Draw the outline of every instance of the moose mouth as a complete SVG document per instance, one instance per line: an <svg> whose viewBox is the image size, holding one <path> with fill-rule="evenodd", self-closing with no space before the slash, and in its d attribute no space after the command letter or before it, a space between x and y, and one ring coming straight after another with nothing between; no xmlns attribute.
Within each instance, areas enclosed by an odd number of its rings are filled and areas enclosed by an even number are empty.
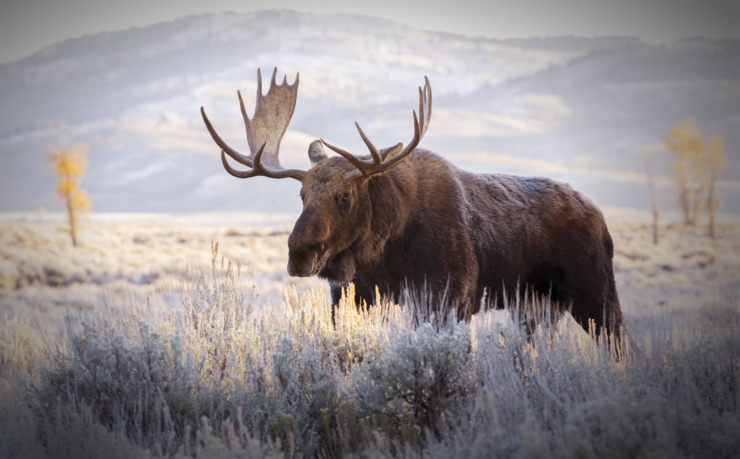
<svg viewBox="0 0 740 459"><path fill-rule="evenodd" d="M289 254L288 271L289 275L296 277L309 277L318 275L325 266L328 258L328 251L309 251L311 252L300 254Z"/></svg>
<svg viewBox="0 0 740 459"><path fill-rule="evenodd" d="M323 252L316 260L314 263L313 268L311 272L311 276L314 276L319 274L326 264L327 254L327 252Z"/></svg>

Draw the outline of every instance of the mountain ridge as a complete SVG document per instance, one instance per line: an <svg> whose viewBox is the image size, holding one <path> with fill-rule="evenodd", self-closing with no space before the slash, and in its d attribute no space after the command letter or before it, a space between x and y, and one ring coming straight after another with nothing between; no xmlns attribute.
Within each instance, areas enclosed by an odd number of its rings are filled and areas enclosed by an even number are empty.
<svg viewBox="0 0 740 459"><path fill-rule="evenodd" d="M352 123L357 120L377 144L390 145L410 138L410 113L417 103L415 89L429 75L435 95L435 113L422 145L471 170L553 176L581 189L601 205L644 207L646 194L624 178L640 175L645 145L658 143L673 123L694 116L705 133L725 136L729 155L740 142L737 92L740 40L686 39L667 45L649 45L634 37L565 37L502 40L420 30L394 21L358 15L322 15L284 10L266 10L258 12L193 15L153 25L65 40L23 60L0 65L0 210L34 210L41 206L56 208L52 180L42 154L61 127L75 140L90 143L90 168L84 180L97 211L300 210L294 199L299 184L265 179L237 180L223 172L217 151L203 127L198 108L203 105L220 133L238 148L246 145L235 93L239 88L251 113L257 67L267 76L275 65L289 79L301 72L299 102L283 142L281 161L294 167L308 167L305 150L312 139L323 137L366 154ZM734 161L728 161L728 173L719 188L731 197L740 172ZM265 202L241 202L222 198L243 193L270 196ZM673 200L668 181L658 190L666 204ZM661 168L671 157L661 152L651 158ZM740 200L726 200L726 209L740 212ZM587 156L591 168L580 167Z"/></svg>

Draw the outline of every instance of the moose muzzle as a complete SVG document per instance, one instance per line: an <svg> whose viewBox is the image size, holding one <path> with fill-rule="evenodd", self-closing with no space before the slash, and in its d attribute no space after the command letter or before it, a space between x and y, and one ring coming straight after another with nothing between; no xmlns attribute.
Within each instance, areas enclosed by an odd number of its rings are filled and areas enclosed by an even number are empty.
<svg viewBox="0 0 740 459"><path fill-rule="evenodd" d="M291 251L289 253L289 259L287 269L290 276L299 277L307 277L318 274L317 264L319 257L317 251Z"/></svg>
<svg viewBox="0 0 740 459"><path fill-rule="evenodd" d="M298 219L288 240L289 256L287 270L290 276L305 277L317 275L325 265L328 246L329 229L326 221L310 209L305 209Z"/></svg>

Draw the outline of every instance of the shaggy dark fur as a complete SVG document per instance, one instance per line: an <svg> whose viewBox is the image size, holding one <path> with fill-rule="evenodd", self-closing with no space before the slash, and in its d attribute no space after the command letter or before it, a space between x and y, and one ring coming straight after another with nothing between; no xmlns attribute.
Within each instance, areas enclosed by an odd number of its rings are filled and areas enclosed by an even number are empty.
<svg viewBox="0 0 740 459"><path fill-rule="evenodd" d="M294 276L318 275L331 281L333 303L338 304L343 285L355 283L357 302L372 302L376 286L382 295L398 298L404 285L422 286L457 307L459 318L465 318L478 312L484 299L499 306L504 305L504 295L527 289L546 295L562 308L570 308L573 317L587 330L592 319L598 328L602 326L619 341L622 316L612 268L613 244L602 214L595 205L568 185L547 179L470 173L459 169L433 153L418 149L397 166L383 174L367 177L352 172L356 169L345 158L320 156L316 166L306 173L301 191L304 207L289 239L289 273Z"/></svg>

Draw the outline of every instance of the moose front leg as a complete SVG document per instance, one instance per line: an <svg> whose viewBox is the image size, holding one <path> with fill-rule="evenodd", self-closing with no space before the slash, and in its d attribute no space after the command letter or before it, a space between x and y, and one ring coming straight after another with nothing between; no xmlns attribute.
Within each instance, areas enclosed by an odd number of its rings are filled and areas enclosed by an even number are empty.
<svg viewBox="0 0 740 459"><path fill-rule="evenodd" d="M345 251L338 254L328 261L326 265L319 275L321 277L329 280L331 299L331 315L332 325L336 328L335 316L337 307L338 307L342 297L348 291L349 285L356 272L355 263L350 253Z"/></svg>
<svg viewBox="0 0 740 459"><path fill-rule="evenodd" d="M336 320L335 322L336 309L338 306L344 291L347 291L348 284L338 283L331 281L329 281L331 297L331 320L333 328L336 329Z"/></svg>
<svg viewBox="0 0 740 459"><path fill-rule="evenodd" d="M336 312L342 301L343 297L347 297L345 300L345 304L354 304L359 312L363 306L367 306L370 297L369 290L350 283L343 283L330 280L329 282L331 297L331 319L333 327L336 329Z"/></svg>

